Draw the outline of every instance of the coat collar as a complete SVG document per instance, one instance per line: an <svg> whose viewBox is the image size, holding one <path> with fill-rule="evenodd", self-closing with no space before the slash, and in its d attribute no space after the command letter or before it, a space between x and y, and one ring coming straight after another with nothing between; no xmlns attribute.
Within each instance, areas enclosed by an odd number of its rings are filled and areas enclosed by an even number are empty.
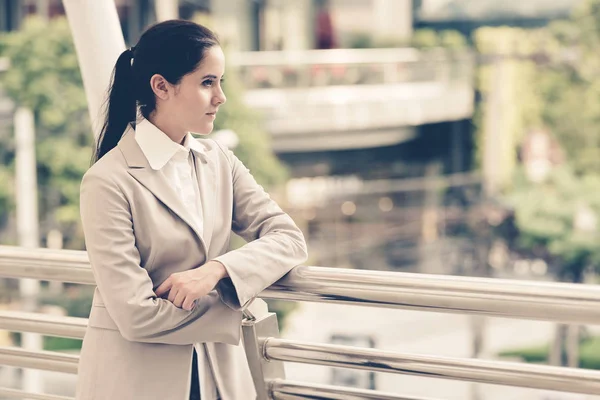
<svg viewBox="0 0 600 400"><path fill-rule="evenodd" d="M135 138L136 131L129 125L118 144L120 150L124 157L128 167L128 173L134 177L139 183L145 187L166 207L171 210L192 229L205 249L205 254L208 254L214 222L214 213L217 191L217 178L216 163L210 155L212 149L194 139L193 141L197 145L189 145L196 159L195 165L199 188L203 217L203 228L201 232L189 211L169 183L164 173L160 170L153 169L148 159Z"/></svg>
<svg viewBox="0 0 600 400"><path fill-rule="evenodd" d="M142 119L134 128L129 123L118 144L129 168L150 168L156 170L161 169L173 156L178 151L185 149L189 149L200 159L202 163L207 163L209 157L209 153L212 149L202 144L189 133L187 135L183 146L176 143L171 140L155 126L146 119Z"/></svg>
<svg viewBox="0 0 600 400"><path fill-rule="evenodd" d="M162 131L156 126L143 117L136 125L135 130L135 139L148 161L151 168L157 170L163 168L174 156L183 159L190 154L191 149L197 153L203 153L203 148L197 140L188 132L184 138L183 144L176 143L172 140Z"/></svg>

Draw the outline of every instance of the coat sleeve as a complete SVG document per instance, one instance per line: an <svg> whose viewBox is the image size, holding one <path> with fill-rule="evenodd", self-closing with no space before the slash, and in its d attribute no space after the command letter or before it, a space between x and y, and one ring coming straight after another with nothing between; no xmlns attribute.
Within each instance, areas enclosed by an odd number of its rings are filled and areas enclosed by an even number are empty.
<svg viewBox="0 0 600 400"><path fill-rule="evenodd" d="M226 306L215 291L197 301L194 309L187 311L177 307L167 300L157 297L153 289L153 282L145 269L140 266L141 258L135 243L134 226L129 203L119 186L107 176L101 175L95 171L89 170L82 180L80 195L80 210L87 251L96 283L110 317L114 321L123 337L128 340L139 342L174 344L189 344L199 342L218 342L239 345L242 312L232 310Z"/></svg>
<svg viewBox="0 0 600 400"><path fill-rule="evenodd" d="M307 248L303 234L291 218L277 204L254 179L250 172L232 152L219 146L229 161L232 171L233 193L233 207L232 230L248 243L240 248L214 258L224 265L229 275L218 284L217 290L225 303L234 310L244 309L258 294L281 278L294 267L306 261L307 257Z"/></svg>

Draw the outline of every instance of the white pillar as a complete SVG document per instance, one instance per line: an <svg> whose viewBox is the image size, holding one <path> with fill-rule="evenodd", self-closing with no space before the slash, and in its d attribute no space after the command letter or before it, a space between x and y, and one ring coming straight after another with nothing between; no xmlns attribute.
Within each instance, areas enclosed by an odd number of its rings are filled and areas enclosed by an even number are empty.
<svg viewBox="0 0 600 400"><path fill-rule="evenodd" d="M281 22L282 24L281 31L284 32L283 39L283 50L307 50L314 47L314 35L312 32L313 27L312 18L312 3L308 0L296 0L292 1L285 1L281 4L283 5Z"/></svg>
<svg viewBox="0 0 600 400"><path fill-rule="evenodd" d="M262 25L262 34L260 46L260 50L274 51L281 50L283 44L284 30L281 21L281 17L283 5L278 0L267 0L264 4Z"/></svg>
<svg viewBox="0 0 600 400"><path fill-rule="evenodd" d="M16 152L15 166L16 180L16 213L18 240L20 246L31 248L39 247L39 235L36 168L34 118L32 111L27 108L17 108L14 119ZM35 312L37 307L37 298L39 291L39 281L32 279L20 279L19 284L21 298L23 302L23 311L30 312ZM40 371L33 369L23 369L22 390L29 392L39 392L43 391ZM41 335L33 333L21 333L21 347L28 350L40 351L43 347Z"/></svg>
<svg viewBox="0 0 600 400"><path fill-rule="evenodd" d="M413 19L412 0L373 0L373 24L375 35L384 39L403 40L409 39L412 34Z"/></svg>
<svg viewBox="0 0 600 400"><path fill-rule="evenodd" d="M155 10L157 21L164 21L174 19L179 19L179 0L155 0Z"/></svg>
<svg viewBox="0 0 600 400"><path fill-rule="evenodd" d="M420 272L427 273L444 273L439 247L441 242L439 235L440 205L440 192L438 184L443 167L440 161L432 161L426 166L425 173L425 178L431 186L426 189L424 195L423 213L421 219L421 236L419 245L420 249Z"/></svg>
<svg viewBox="0 0 600 400"><path fill-rule="evenodd" d="M125 50L125 44L115 4L110 0L95 1L63 0L66 13L74 40L87 99L94 135L98 136L104 116L100 112L106 91L110 82L110 77L118 56Z"/></svg>
<svg viewBox="0 0 600 400"><path fill-rule="evenodd" d="M50 8L50 4L49 0L37 0L36 3L36 9L37 15L47 21L49 20Z"/></svg>
<svg viewBox="0 0 600 400"><path fill-rule="evenodd" d="M211 11L214 22L214 30L217 34L222 44L230 51L248 51L252 49L252 44L253 30L251 11L251 2L246 0L211 0Z"/></svg>
<svg viewBox="0 0 600 400"><path fill-rule="evenodd" d="M38 216L37 189L35 146L34 119L33 113L30 109L21 107L16 110L14 122L15 130L16 154L15 164L16 176L16 210L18 238L20 245L27 247L34 248L39 246Z"/></svg>
<svg viewBox="0 0 600 400"><path fill-rule="evenodd" d="M59 250L63 248L63 235L61 231L57 229L53 229L48 232L46 239L47 248ZM57 281L50 281L48 286L49 292L55 295L59 295L62 293L64 286L63 282Z"/></svg>
<svg viewBox="0 0 600 400"><path fill-rule="evenodd" d="M506 111L503 106L506 102L506 83L508 74L507 67L507 63L500 59L496 59L490 69L492 70L491 77L490 88L486 97L483 122L484 131L482 168L483 172L485 194L489 196L493 196L497 194L507 182L512 162L513 154L511 155L510 136L505 133L506 123Z"/></svg>
<svg viewBox="0 0 600 400"><path fill-rule="evenodd" d="M312 1L308 0L296 0L292 1L282 0L267 0L264 4L263 14L262 38L261 49L268 50L305 50L314 48L314 11Z"/></svg>

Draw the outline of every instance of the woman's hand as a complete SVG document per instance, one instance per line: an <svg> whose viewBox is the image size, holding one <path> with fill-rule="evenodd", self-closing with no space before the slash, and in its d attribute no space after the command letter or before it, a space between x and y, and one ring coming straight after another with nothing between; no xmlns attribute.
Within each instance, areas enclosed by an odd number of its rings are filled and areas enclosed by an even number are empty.
<svg viewBox="0 0 600 400"><path fill-rule="evenodd" d="M175 306L189 311L193 309L195 300L205 296L216 287L217 283L222 279L228 276L225 268L219 261L209 261L209 262L195 269L182 272L174 273L167 278L155 291L156 296L161 297L168 292L168 300L172 302Z"/></svg>

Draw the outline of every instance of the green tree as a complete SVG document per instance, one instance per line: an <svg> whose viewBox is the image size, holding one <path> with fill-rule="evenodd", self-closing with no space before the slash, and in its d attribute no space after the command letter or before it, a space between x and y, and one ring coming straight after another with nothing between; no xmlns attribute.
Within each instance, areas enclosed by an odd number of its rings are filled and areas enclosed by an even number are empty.
<svg viewBox="0 0 600 400"><path fill-rule="evenodd" d="M537 94L538 107L530 108L549 130L565 154L565 165L552 173L547 181L537 184L527 184L519 179L512 189L517 224L520 234L519 243L522 248L537 249L544 248L549 258L556 264L559 280L581 282L583 269L587 267L600 268L600 253L597 249L599 232L583 232L577 228L574 219L586 208L590 218L600 219L600 198L598 190L600 186L600 57L597 52L597 47L600 43L600 0L585 0L569 20L556 22L537 35L544 35L546 59L551 61L536 64L536 73L531 82L531 90Z"/></svg>
<svg viewBox="0 0 600 400"><path fill-rule="evenodd" d="M600 55L597 50L600 43L600 0L585 0L569 20L555 23L549 27L553 37L559 45L560 61L556 67L546 70L540 77L540 90L546 101L542 116L546 124L552 127L552 131L563 147L571 164L578 175L583 175L600 170L600 89Z"/></svg>
<svg viewBox="0 0 600 400"><path fill-rule="evenodd" d="M556 22L545 28L532 30L509 28L484 28L477 31L475 41L480 52L495 56L493 66L486 65L480 68L479 88L485 97L495 93L495 102L481 102L478 111L480 133L485 127L486 116L492 111L501 116L492 121L500 125L505 144L506 178L503 196L508 200L514 211L514 229L503 230L504 236L515 251L526 257L544 259L552 268L558 280L572 282L583 282L585 268L600 270L600 252L597 244L600 237L597 224L600 219L600 171L600 56L596 53L600 39L600 0L585 0L568 20ZM541 127L549 132L564 153L562 165L555 168L543 182L529 182L520 168L511 168L516 164L518 149L528 132ZM564 365L567 359L572 363L577 357L576 340L566 341L566 326L558 326L552 352L554 359ZM569 335L579 335L578 329L569 331ZM500 108L501 112L490 109L494 106Z"/></svg>
<svg viewBox="0 0 600 400"><path fill-rule="evenodd" d="M518 176L514 188L507 197L515 212L515 219L519 232L514 244L515 249L531 257L543 258L554 268L559 280L573 282L582 282L584 270L589 267L600 268L600 248L597 244L600 240L600 231L594 227L600 220L600 175L593 173L580 178L567 166L555 169L544 182L535 184L528 182L523 175Z"/></svg>
<svg viewBox="0 0 600 400"><path fill-rule="evenodd" d="M479 75L479 88L485 100L491 90L502 90L502 119L496 122L502 125L502 133L512 146L505 146L508 172L504 194L509 200L514 210L517 235L514 241L517 251L544 259L554 265L560 280L581 281L583 269L590 266L599 267L598 254L594 248L597 232L582 232L574 227L574 219L586 206L598 219L600 215L596 193L599 187L600 153L600 58L596 50L600 40L600 0L586 0L570 19L556 22L545 28L530 30L514 28L482 28L475 33L475 42L480 53L500 58L495 65L481 65ZM563 150L565 159L562 167L554 171L546 181L541 183L527 182L519 169L510 171L511 165L517 161L518 149L528 132L541 126L545 127ZM479 106L479 132L485 128L482 123L491 106L484 101ZM504 63L502 89L492 88L500 63Z"/></svg>
<svg viewBox="0 0 600 400"><path fill-rule="evenodd" d="M458 31L452 30L443 30L438 32L431 29L425 29L416 29L410 42L413 47L428 49L426 48L440 47L448 49L462 49L467 48L469 44L466 37Z"/></svg>
<svg viewBox="0 0 600 400"><path fill-rule="evenodd" d="M404 39L400 39L391 37L375 37L371 34L366 32L355 32L351 34L348 40L348 46L351 48L378 48L411 47L422 49L428 49L441 47L447 49L466 49L469 45L467 38L458 31L452 30L448 30L436 31L432 29L424 28L413 31L412 37Z"/></svg>
<svg viewBox="0 0 600 400"><path fill-rule="evenodd" d="M78 226L79 215L78 210L79 184L81 177L89 165L92 139L85 97L81 77L69 27L65 19L54 19L50 23L37 18L30 18L25 21L22 30L5 34L1 39L2 56L9 58L10 66L3 78L2 87L16 105L30 108L34 113L36 132L36 146L41 232L54 228L61 230L65 236L67 246L80 248L82 244ZM14 157L14 146L8 146L11 150L4 159L11 164ZM5 215L9 210L5 207L2 211Z"/></svg>

